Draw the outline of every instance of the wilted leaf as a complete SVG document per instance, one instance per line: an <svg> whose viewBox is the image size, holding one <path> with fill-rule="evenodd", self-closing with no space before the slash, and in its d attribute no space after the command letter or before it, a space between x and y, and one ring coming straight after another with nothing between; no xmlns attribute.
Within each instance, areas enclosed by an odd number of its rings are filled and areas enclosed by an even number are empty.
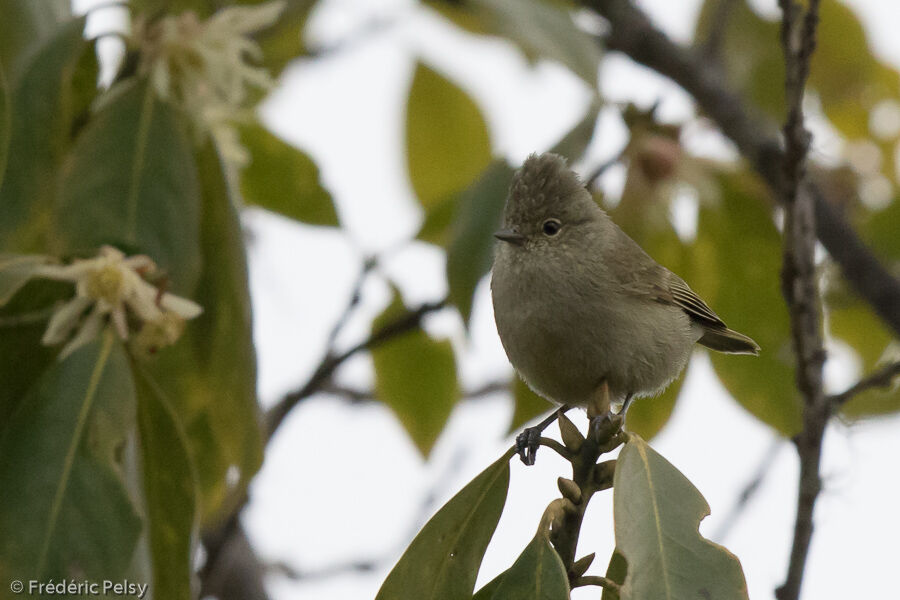
<svg viewBox="0 0 900 600"><path fill-rule="evenodd" d="M484 119L477 105L464 91L438 73L422 63L417 63L406 107L406 150L409 175L415 195L426 212L426 217L444 201L453 198L472 183L491 162L490 136Z"/></svg>
<svg viewBox="0 0 900 600"><path fill-rule="evenodd" d="M149 541L153 571L152 587L155 597L176 600L190 600L193 596L191 592L192 562L195 555L196 526L197 522L195 478L184 435L160 389L142 373L136 376L138 407L138 422L142 462L144 504L146 512L145 526Z"/></svg>
<svg viewBox="0 0 900 600"><path fill-rule="evenodd" d="M627 562L621 552L616 548L610 558L606 573L606 577L621 586L625 581L628 568ZM620 600L619 594L615 589L603 588L601 600Z"/></svg>
<svg viewBox="0 0 900 600"><path fill-rule="evenodd" d="M256 361L252 335L252 321L245 250L240 223L216 152L208 144L197 154L197 164L202 184L202 217L200 233L203 268L199 275L196 297L205 309L201 316L187 323L184 337L173 347L163 350L150 366L153 378L162 388L183 427L199 481L201 513L204 527L213 522L227 493L241 490L257 471L262 461L262 433L260 413L256 397ZM230 488L227 480L229 471L238 478Z"/></svg>
<svg viewBox="0 0 900 600"><path fill-rule="evenodd" d="M468 600L472 598L477 573L486 549L498 522L507 498L509 479L509 460L512 454L508 452L468 484L439 510L417 535L390 573L376 596L376 600Z"/></svg>
<svg viewBox="0 0 900 600"><path fill-rule="evenodd" d="M514 410L509 430L509 432L513 432L517 431L527 423L537 417L549 412L557 406L532 391L522 379L516 375L513 379L512 384L512 394L514 405Z"/></svg>
<svg viewBox="0 0 900 600"><path fill-rule="evenodd" d="M798 433L802 422L800 402L796 392L788 315L780 290L781 240L772 220L764 191L745 173L720 175L722 199L714 206L701 206L697 238L694 248L690 283L731 328L750 336L761 346L760 356L754 357L710 353L713 365L720 380L737 401L752 414L787 437Z"/></svg>
<svg viewBox="0 0 900 600"><path fill-rule="evenodd" d="M371 352L375 370L375 390L376 398L392 409L420 451L427 456L444 427L449 416L460 395L454 354L450 340L433 340L420 327L409 332L396 336L374 348ZM373 330L377 331L404 313L405 309L396 291L392 303L373 323Z"/></svg>
<svg viewBox="0 0 900 600"><path fill-rule="evenodd" d="M492 163L479 179L462 194L459 200L447 255L447 275L449 286L449 296L452 303L459 308L464 320L468 325L472 304L472 297L479 281L490 269L493 258L494 238L493 233L499 228L506 197L513 170L505 161L499 160Z"/></svg>
<svg viewBox="0 0 900 600"><path fill-rule="evenodd" d="M587 33L576 26L569 11L559 5L542 0L467 0L463 2L430 2L433 6L460 26L477 33L487 33L507 38L518 46L531 62L541 58L560 62L592 87L596 87L601 54L600 45Z"/></svg>
<svg viewBox="0 0 900 600"><path fill-rule="evenodd" d="M189 140L171 108L157 99L151 87L143 82L119 91L92 120L79 137L62 174L59 199L54 215L57 253L93 253L96 247L105 244L118 246L132 253L147 253L170 277L172 290L188 296L194 289L201 262L199 247L200 194L196 167Z"/></svg>
<svg viewBox="0 0 900 600"><path fill-rule="evenodd" d="M23 579L68 576L76 572L87 578L121 578L129 564L140 532L140 520L131 503L122 478L121 451L133 426L135 405L134 388L126 357L119 343L109 333L50 367L0 433L0 532L0 572Z"/></svg>
<svg viewBox="0 0 900 600"><path fill-rule="evenodd" d="M79 67L90 67L91 63L80 60L93 47L83 37L84 19L75 19L68 23L47 40L29 60L21 77L12 85L10 103L11 116L6 169L0 189L0 249L19 252L47 252L46 240L56 193L57 176L63 156L69 145L74 119L83 100L76 91L75 80L80 78Z"/></svg>
<svg viewBox="0 0 900 600"><path fill-rule="evenodd" d="M614 477L614 515L617 549L627 561L627 575L619 593L622 600L642 600L652 598L719 598L733 600L748 597L745 579L738 559L724 548L702 537L698 530L700 522L709 512L709 507L699 491L675 468L637 436L632 436L619 455Z"/></svg>
<svg viewBox="0 0 900 600"><path fill-rule="evenodd" d="M241 194L246 204L260 207L301 222L316 225L339 225L331 194L321 185L318 168L311 158L302 151L280 139L258 122L241 127L241 140L251 156L251 161L242 171L240 177Z"/></svg>
<svg viewBox="0 0 900 600"><path fill-rule="evenodd" d="M546 531L540 530L508 570L492 596L491 600L568 600L569 596L568 575L560 557L550 544Z"/></svg>

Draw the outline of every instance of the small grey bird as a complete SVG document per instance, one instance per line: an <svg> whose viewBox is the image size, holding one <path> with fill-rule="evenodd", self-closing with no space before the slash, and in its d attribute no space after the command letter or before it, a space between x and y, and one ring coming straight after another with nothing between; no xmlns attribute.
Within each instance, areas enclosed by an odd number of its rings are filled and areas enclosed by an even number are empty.
<svg viewBox="0 0 900 600"><path fill-rule="evenodd" d="M496 325L507 356L523 380L539 395L562 406L587 406L605 383L612 402L622 402L625 411L632 398L659 394L685 367L695 342L720 352L757 355L760 347L749 337L730 329L683 280L655 261L612 221L558 154L531 155L513 177L503 216L503 228L494 235L500 240L494 258L491 286Z"/></svg>

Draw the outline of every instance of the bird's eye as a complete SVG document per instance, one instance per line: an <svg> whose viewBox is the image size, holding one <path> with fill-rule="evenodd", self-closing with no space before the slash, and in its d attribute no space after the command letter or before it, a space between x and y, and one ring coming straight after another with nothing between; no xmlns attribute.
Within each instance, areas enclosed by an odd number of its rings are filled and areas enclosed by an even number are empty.
<svg viewBox="0 0 900 600"><path fill-rule="evenodd" d="M553 236L557 234L561 228L561 224L558 220L554 219L547 219L542 225L542 230L545 235L549 236Z"/></svg>

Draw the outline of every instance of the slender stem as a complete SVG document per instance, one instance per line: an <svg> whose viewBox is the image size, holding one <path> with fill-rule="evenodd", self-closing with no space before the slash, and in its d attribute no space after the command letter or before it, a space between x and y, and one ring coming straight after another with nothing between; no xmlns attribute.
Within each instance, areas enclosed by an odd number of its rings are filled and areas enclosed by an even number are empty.
<svg viewBox="0 0 900 600"><path fill-rule="evenodd" d="M578 578L577 578L571 582L571 587L597 586L614 591L618 591L620 586L615 582L605 577L599 576L583 576Z"/></svg>
<svg viewBox="0 0 900 600"><path fill-rule="evenodd" d="M900 361L887 365L863 378L844 392L830 396L829 401L834 409L838 408L858 394L869 390L873 388L886 388L892 385L895 376L900 375Z"/></svg>

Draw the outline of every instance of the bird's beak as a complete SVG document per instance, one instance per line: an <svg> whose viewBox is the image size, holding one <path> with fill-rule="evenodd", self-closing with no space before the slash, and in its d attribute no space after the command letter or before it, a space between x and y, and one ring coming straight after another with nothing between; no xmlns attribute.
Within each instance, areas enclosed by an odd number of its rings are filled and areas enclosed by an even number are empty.
<svg viewBox="0 0 900 600"><path fill-rule="evenodd" d="M502 229L494 233L494 236L498 239L505 242L520 246L523 245L526 239L525 236L514 229L509 228L507 229Z"/></svg>

